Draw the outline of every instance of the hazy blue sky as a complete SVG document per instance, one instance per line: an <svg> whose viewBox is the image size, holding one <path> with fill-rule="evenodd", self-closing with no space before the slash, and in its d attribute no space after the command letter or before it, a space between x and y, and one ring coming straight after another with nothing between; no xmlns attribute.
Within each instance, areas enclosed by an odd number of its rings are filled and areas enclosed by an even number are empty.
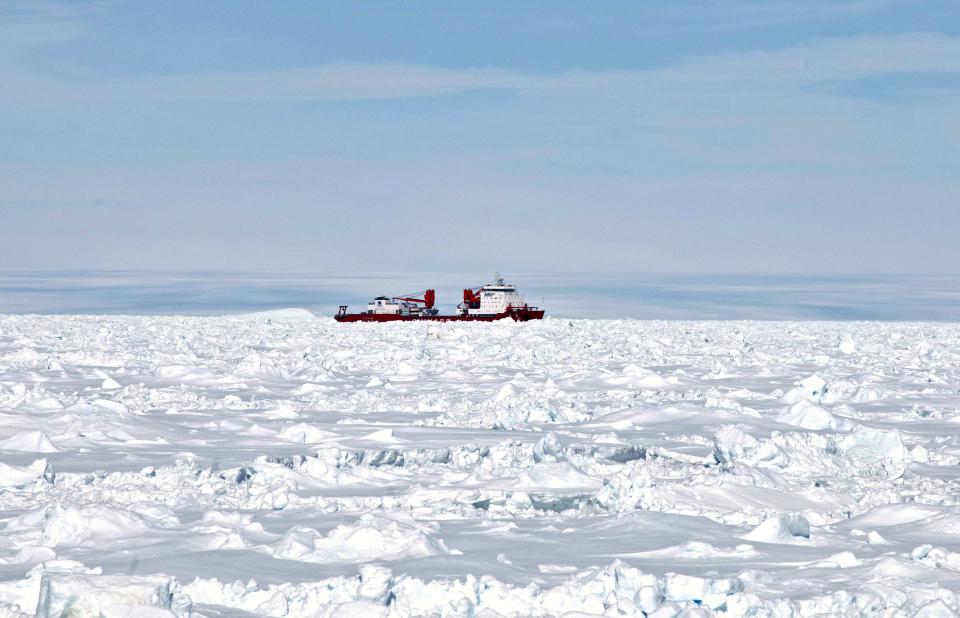
<svg viewBox="0 0 960 618"><path fill-rule="evenodd" d="M326 271L365 270L601 270L705 273L957 272L960 258L960 6L957 1L830 0L607 2L371 2L113 1L109 2L0 1L0 269L272 269Z"/></svg>

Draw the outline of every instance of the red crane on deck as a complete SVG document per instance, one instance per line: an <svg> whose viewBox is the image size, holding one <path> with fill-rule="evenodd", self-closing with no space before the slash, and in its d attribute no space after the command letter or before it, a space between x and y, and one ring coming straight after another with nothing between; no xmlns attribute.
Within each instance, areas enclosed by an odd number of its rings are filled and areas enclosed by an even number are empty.
<svg viewBox="0 0 960 618"><path fill-rule="evenodd" d="M428 289L422 292L416 292L408 294L404 296L393 297L392 301L404 301L424 304L427 309L432 309L434 306L436 297L434 289ZM422 298L418 298L417 296L422 296Z"/></svg>

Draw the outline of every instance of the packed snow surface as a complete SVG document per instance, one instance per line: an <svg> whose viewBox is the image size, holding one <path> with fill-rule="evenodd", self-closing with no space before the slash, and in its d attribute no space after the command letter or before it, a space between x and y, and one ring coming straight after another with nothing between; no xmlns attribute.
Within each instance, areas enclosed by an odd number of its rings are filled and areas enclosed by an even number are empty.
<svg viewBox="0 0 960 618"><path fill-rule="evenodd" d="M298 310L221 318L0 316L0 616L272 616L922 616L956 616L960 605L960 325L892 323L672 322L557 320L520 324L342 324Z"/></svg>

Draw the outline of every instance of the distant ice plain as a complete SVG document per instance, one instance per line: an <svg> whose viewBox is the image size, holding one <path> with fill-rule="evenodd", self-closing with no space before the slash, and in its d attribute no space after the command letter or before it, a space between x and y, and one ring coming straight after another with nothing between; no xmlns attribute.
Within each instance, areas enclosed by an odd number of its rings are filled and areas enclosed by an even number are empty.
<svg viewBox="0 0 960 618"><path fill-rule="evenodd" d="M551 316L569 318L825 320L886 320L960 321L960 276L936 275L663 275L588 273L549 274L504 272L532 304L543 304ZM376 294L396 295L432 287L437 289L440 309L452 311L461 298L462 288L486 284L494 273L451 274L421 273L309 274L301 273L88 271L28 272L0 271L0 313L183 315L221 315L299 306L323 315L332 315L341 303L360 308Z"/></svg>

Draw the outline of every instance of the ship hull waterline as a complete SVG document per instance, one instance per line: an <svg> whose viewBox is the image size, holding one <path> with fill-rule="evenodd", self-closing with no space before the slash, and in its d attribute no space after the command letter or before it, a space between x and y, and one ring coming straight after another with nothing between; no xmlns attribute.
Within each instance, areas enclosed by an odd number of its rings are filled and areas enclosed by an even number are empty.
<svg viewBox="0 0 960 618"><path fill-rule="evenodd" d="M360 313L340 315L334 317L339 322L384 322L407 321L437 321L441 322L472 321L487 322L511 318L516 321L522 322L543 319L545 311L537 309L517 309L490 315L444 315L422 316L394 314L382 314Z"/></svg>

